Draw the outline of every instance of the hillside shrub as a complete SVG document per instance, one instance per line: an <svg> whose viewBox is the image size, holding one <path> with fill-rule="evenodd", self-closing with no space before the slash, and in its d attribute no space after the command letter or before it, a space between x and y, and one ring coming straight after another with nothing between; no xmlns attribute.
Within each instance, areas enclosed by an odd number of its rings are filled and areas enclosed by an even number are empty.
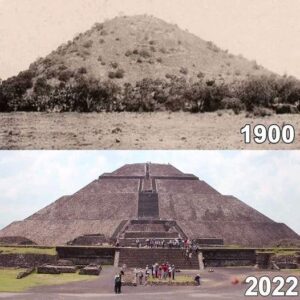
<svg viewBox="0 0 300 300"><path fill-rule="evenodd" d="M83 44L84 49L85 48L91 48L93 44L93 41L91 40L89 40L87 41Z"/></svg>
<svg viewBox="0 0 300 300"><path fill-rule="evenodd" d="M78 74L87 74L87 69L84 67L80 67L77 71Z"/></svg>
<svg viewBox="0 0 300 300"><path fill-rule="evenodd" d="M108 77L111 79L120 79L124 78L125 71L124 70L119 68L119 69L115 71L111 71L108 73Z"/></svg>
<svg viewBox="0 0 300 300"><path fill-rule="evenodd" d="M147 50L143 49L144 50L139 51L139 55L144 58L150 58L151 56L151 55Z"/></svg>
<svg viewBox="0 0 300 300"><path fill-rule="evenodd" d="M131 50L127 50L125 53L126 58L127 57L130 57L133 53Z"/></svg>
<svg viewBox="0 0 300 300"><path fill-rule="evenodd" d="M241 82L238 92L238 97L242 100L246 107L247 111L252 111L256 107L270 107L277 94L276 87L276 79L271 76L265 76L253 77L253 76L248 79Z"/></svg>
<svg viewBox="0 0 300 300"><path fill-rule="evenodd" d="M221 100L221 107L219 108L226 109L231 109L233 110L235 114L239 114L241 111L245 109L245 106L241 100L237 98L232 98L228 97Z"/></svg>
<svg viewBox="0 0 300 300"><path fill-rule="evenodd" d="M186 75L188 74L188 69L185 67L181 67L180 69L180 73Z"/></svg>
<svg viewBox="0 0 300 300"><path fill-rule="evenodd" d="M119 65L117 62L111 62L110 65L113 69L117 69Z"/></svg>
<svg viewBox="0 0 300 300"><path fill-rule="evenodd" d="M63 71L59 74L58 79L63 82L68 82L73 76L74 78L74 72L70 70L67 70Z"/></svg>
<svg viewBox="0 0 300 300"><path fill-rule="evenodd" d="M270 109L263 107L255 107L253 110L253 115L257 117L263 117L270 116L274 114L274 111Z"/></svg>

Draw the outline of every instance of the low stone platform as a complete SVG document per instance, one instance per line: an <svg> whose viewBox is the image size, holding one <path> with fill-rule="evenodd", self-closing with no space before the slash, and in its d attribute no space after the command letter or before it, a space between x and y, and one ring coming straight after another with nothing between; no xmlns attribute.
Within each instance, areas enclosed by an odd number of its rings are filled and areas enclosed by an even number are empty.
<svg viewBox="0 0 300 300"><path fill-rule="evenodd" d="M79 272L80 275L90 275L99 276L101 272L102 268L101 266L94 265L90 265L88 266L87 266L81 269Z"/></svg>
<svg viewBox="0 0 300 300"><path fill-rule="evenodd" d="M37 268L37 273L42 274L53 274L70 273L76 273L77 269L75 266L62 266L48 265L44 265Z"/></svg>

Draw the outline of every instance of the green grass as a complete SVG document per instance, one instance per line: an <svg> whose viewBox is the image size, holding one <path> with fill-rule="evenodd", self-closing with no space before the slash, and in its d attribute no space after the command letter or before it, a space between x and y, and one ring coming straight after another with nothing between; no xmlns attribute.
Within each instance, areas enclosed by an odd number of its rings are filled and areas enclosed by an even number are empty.
<svg viewBox="0 0 300 300"><path fill-rule="evenodd" d="M41 254L56 255L56 249L54 248L46 248L28 247L0 247L0 254Z"/></svg>
<svg viewBox="0 0 300 300"><path fill-rule="evenodd" d="M281 272L282 272L294 275L300 275L300 269L282 269Z"/></svg>
<svg viewBox="0 0 300 300"><path fill-rule="evenodd" d="M194 282L194 277L186 275L177 275L179 276L175 276L175 280L172 280L172 282L180 283L187 282ZM169 282L169 278L165 279L167 280L162 280L155 278L150 277L148 280L149 283L162 282L168 283Z"/></svg>
<svg viewBox="0 0 300 300"><path fill-rule="evenodd" d="M41 286L54 285L59 285L67 283L81 281L85 281L95 279L95 276L86 276L75 274L62 274L56 275L44 274L40 274L34 273L22 279L16 279L17 274L24 270L20 269L0 269L0 292L21 292L25 291L30 288Z"/></svg>

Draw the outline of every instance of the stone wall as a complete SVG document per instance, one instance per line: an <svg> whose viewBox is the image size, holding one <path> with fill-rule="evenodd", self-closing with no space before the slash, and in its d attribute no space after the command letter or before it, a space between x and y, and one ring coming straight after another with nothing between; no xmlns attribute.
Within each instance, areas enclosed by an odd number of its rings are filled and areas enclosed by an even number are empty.
<svg viewBox="0 0 300 300"><path fill-rule="evenodd" d="M21 267L22 268L27 268L36 267L43 264L55 264L57 261L57 256L55 255L39 254L0 254L0 267L11 268Z"/></svg>
<svg viewBox="0 0 300 300"><path fill-rule="evenodd" d="M216 267L239 266L254 266L256 263L256 251L251 249L206 249L202 251L204 259L204 267Z"/></svg>
<svg viewBox="0 0 300 300"><path fill-rule="evenodd" d="M71 261L76 265L87 265L91 264L102 265L113 265L115 252L115 248L110 248L88 247L70 247L65 246L61 247L56 248L58 254L58 258Z"/></svg>

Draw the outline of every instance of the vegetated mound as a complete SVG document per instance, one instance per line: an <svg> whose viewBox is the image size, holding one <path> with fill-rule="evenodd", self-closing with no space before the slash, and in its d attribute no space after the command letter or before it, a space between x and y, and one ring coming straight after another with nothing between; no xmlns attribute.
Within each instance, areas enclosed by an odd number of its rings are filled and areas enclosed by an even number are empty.
<svg viewBox="0 0 300 300"><path fill-rule="evenodd" d="M250 110L257 106L273 107L279 103L296 104L300 97L300 84L295 78L281 78L260 66L254 61L250 61L240 56L236 56L222 50L210 41L205 41L177 26L149 16L136 16L132 17L119 17L103 23L95 24L92 29L79 35L50 54L45 58L41 58L32 64L28 70L3 82L0 91L0 111L22 110L95 111L151 111L165 109L171 110L208 111L229 107L237 111L246 108ZM232 102L220 103L224 98L239 99ZM297 112L299 108L295 107L293 112Z"/></svg>

